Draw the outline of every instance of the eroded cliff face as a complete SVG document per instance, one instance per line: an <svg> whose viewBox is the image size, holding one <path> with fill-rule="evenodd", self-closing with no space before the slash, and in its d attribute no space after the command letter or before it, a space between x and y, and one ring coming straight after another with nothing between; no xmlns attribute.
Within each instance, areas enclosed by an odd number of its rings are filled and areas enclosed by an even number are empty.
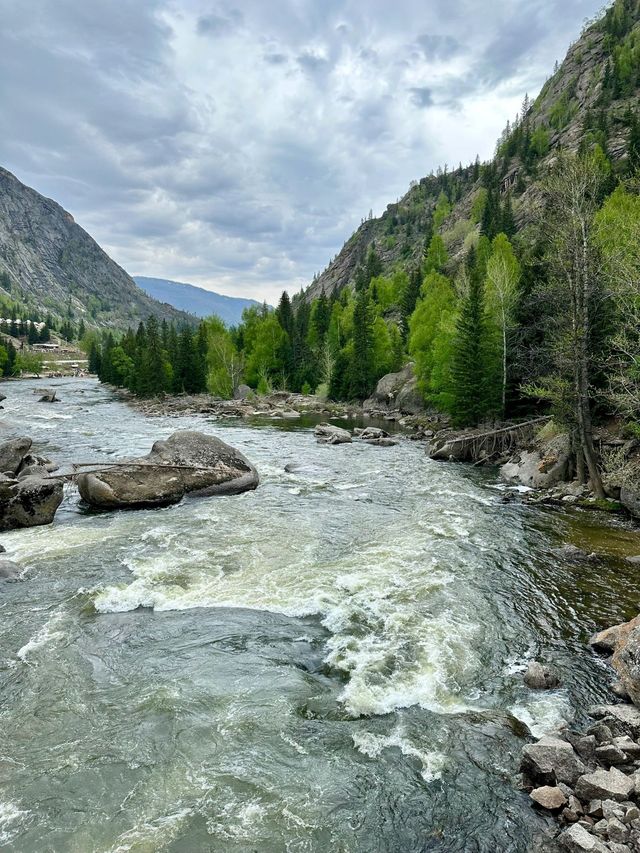
<svg viewBox="0 0 640 853"><path fill-rule="evenodd" d="M601 20L591 24L568 50L566 58L549 79L527 113L530 134L543 127L548 141L548 150L541 155L534 169L528 173L519 155L507 156L499 151L494 160L502 197L511 192L514 217L519 230L525 229L535 220L540 196L540 184L561 149L577 152L586 135L606 140L607 152L614 164L627 156L629 136L628 112L640 110L640 92L638 88L614 98L603 107L601 97L608 65L611 61L611 40ZM306 293L308 299L318 298L323 289L327 294L352 285L356 268L366 257L369 248L372 244L381 259L385 275L398 266L408 269L417 264L423 256L428 229L441 189L436 176L431 176L414 183L404 197L388 207L381 217L364 221L321 275L311 284ZM480 227L472 218L473 206L482 184L472 168L456 170L457 197L453 199L451 212L437 230L442 234L449 254L451 273L464 255L469 235ZM640 39L640 4L636 4L631 13L635 21L634 31ZM597 135L602 127L604 136Z"/></svg>
<svg viewBox="0 0 640 853"><path fill-rule="evenodd" d="M97 325L126 327L154 315L160 319L184 321L193 319L167 305L156 301L144 293L121 267L116 264L61 206L20 182L12 173L0 167L0 272L7 272L12 282L12 291L9 295L42 311L66 317L69 304L76 317Z"/></svg>

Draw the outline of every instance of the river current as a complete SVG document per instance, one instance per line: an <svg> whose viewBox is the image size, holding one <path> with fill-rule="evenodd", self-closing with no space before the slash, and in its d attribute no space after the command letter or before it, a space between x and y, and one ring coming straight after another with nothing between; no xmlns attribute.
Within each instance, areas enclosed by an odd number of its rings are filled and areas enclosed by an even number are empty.
<svg viewBox="0 0 640 853"><path fill-rule="evenodd" d="M527 729L538 736L608 696L605 666L584 644L591 631L637 614L640 578L621 556L640 553L640 535L621 521L611 529L592 513L549 511L503 501L494 474L428 460L423 445L404 439L395 447L317 445L308 421L247 423L190 417L145 418L92 380L54 380L61 402L40 405L34 392L43 382L8 382L0 426L0 440L19 434L32 436L36 450L60 463L103 461L148 451L153 441L185 427L215 434L244 452L262 475L259 490L239 496L185 501L167 509L96 514L84 511L71 485L53 526L0 534L9 556L26 567L21 581L0 587L0 849L22 853L134 853L213 851L217 853L412 853L416 851L524 851L547 825L513 783ZM522 672L534 657L556 664L563 687L538 694L523 685ZM609 556L600 564L569 563L552 552L566 540Z"/></svg>

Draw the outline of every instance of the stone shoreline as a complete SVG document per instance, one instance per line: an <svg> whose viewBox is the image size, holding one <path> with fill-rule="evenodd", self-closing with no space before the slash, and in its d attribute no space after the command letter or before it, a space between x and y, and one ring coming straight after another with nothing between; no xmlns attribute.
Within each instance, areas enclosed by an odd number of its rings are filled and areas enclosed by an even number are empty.
<svg viewBox="0 0 640 853"><path fill-rule="evenodd" d="M554 816L559 824L553 837L537 850L578 853L631 853L640 849L640 709L631 700L640 701L640 616L630 622L601 632L589 641L595 651L611 655L611 663L620 680L612 688L623 701L619 704L595 706L587 712L594 722L582 732L564 729L525 746L522 751L520 787L529 793L533 807Z"/></svg>

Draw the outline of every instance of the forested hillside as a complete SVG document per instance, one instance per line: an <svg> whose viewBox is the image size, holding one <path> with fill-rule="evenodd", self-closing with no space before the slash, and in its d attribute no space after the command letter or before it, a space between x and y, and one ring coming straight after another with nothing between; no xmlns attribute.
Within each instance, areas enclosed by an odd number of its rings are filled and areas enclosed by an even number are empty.
<svg viewBox="0 0 640 853"><path fill-rule="evenodd" d="M415 184L401 202L389 206L381 218L366 220L326 271L293 301L284 293L276 310L255 307L245 312L241 326L230 332L214 324L201 334L207 339L208 388L224 396L242 380L261 391L277 388L326 394L336 399L365 399L380 377L412 359L426 405L446 413L459 425L473 425L537 411L550 411L571 429L582 450L577 465L587 466L599 492L592 437L593 420L613 413L623 417L631 434L640 434L640 99L640 0L617 0L600 18L588 25L534 102L525 96L520 114L507 124L491 161L441 170ZM135 358L133 337L127 357Z"/></svg>

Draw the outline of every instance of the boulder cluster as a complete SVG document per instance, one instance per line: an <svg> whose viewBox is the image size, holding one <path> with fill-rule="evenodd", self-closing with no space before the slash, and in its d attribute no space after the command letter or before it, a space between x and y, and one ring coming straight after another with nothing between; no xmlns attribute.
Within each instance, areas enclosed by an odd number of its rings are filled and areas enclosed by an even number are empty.
<svg viewBox="0 0 640 853"><path fill-rule="evenodd" d="M0 530L8 530L43 525L51 523L63 498L63 480L51 475L57 470L57 466L49 460L31 453L32 441L29 437L19 437L0 444Z"/></svg>
<svg viewBox="0 0 640 853"><path fill-rule="evenodd" d="M591 639L590 644L596 651L612 655L611 662L620 680L614 686L614 692L628 702L621 704L595 706L588 711L593 723L585 731L578 733L564 731L547 736L523 747L521 767L523 789L528 791L534 806L557 816L562 828L557 837L558 849L576 853L627 853L640 850L640 708L636 706L640 701L640 616L630 622L602 631ZM555 686L548 680L554 676L540 667L531 673L537 687Z"/></svg>
<svg viewBox="0 0 640 853"><path fill-rule="evenodd" d="M357 428L353 430L353 433L346 429L327 423L319 424L315 429L315 436L318 443L331 445L351 443L354 437L360 441L377 446L386 447L397 445L397 440L391 437L385 430L375 427Z"/></svg>

